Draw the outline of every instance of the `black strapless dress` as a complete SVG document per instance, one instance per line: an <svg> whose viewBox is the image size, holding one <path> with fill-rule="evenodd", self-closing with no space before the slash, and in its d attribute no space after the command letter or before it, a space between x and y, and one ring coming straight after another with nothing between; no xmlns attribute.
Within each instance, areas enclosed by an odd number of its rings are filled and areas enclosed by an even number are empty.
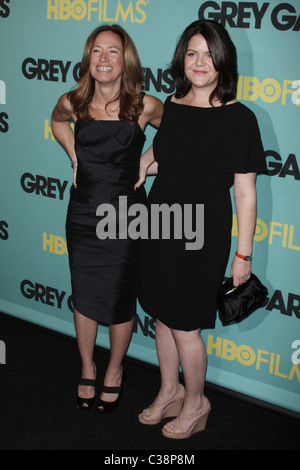
<svg viewBox="0 0 300 470"><path fill-rule="evenodd" d="M83 315L104 324L119 324L130 320L136 313L136 292L140 266L140 241L118 235L119 206L121 195L123 202L127 200L127 208L136 203L145 203L146 194L143 187L135 191L134 186L138 178L140 157L145 140L145 136L137 122L131 125L123 121L83 121L78 119L75 125L75 148L78 161L77 180L77 188L72 190L67 213L66 231L71 277L73 306ZM96 232L98 223L107 219L107 212L100 216L96 215L97 207L103 204L109 204L109 208L115 209L115 224L108 228L109 238L100 239ZM115 228L118 236L113 238ZM126 223L130 223L129 216Z"/></svg>

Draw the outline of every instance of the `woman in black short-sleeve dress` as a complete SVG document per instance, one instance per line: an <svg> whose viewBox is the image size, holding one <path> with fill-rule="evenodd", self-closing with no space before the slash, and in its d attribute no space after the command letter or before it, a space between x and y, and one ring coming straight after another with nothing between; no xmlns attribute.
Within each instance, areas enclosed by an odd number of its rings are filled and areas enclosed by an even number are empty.
<svg viewBox="0 0 300 470"><path fill-rule="evenodd" d="M251 262L242 258L251 256L256 217L256 196L255 181L257 172L266 171L265 159L257 121L252 111L234 99L237 79L235 48L223 27L211 21L198 21L189 26L183 34L176 49L172 65L173 76L177 87L175 95L168 97L165 103L162 121L153 143L153 151L156 162L149 167L148 175L158 167L158 172L148 196L148 210L151 215L149 239L144 242L139 300L144 310L156 318L156 342L162 380L161 388L155 402L138 416L142 424L156 424L167 416L179 416L162 428L164 436L176 439L182 439L204 429L210 409L209 400L203 395L206 369L206 349L199 332L203 328L214 328L216 316L216 293L223 280L230 250L232 217L232 210L229 189L233 184L239 233L236 253L231 270L235 286L245 282L251 274ZM153 220L151 208L163 204L180 206L183 217L188 208L192 208L190 219L199 230L193 241L190 232L181 237L174 230L168 240L161 235L159 239L151 238L153 225L157 226L157 220ZM149 152L142 157L141 174L152 160ZM178 369L180 363L185 381L185 391L178 381ZM160 223L166 223L168 215L165 211ZM203 217L201 211L197 212L196 207L203 207Z"/></svg>

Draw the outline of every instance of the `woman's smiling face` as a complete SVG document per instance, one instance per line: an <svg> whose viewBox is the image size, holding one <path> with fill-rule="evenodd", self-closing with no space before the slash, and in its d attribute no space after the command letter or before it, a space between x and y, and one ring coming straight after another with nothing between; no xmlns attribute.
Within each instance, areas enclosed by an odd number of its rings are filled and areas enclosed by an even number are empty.
<svg viewBox="0 0 300 470"><path fill-rule="evenodd" d="M90 56L90 72L92 76L97 82L110 83L116 82L121 79L123 68L123 46L121 38L116 34L110 31L105 31L98 34L93 45Z"/></svg>
<svg viewBox="0 0 300 470"><path fill-rule="evenodd" d="M193 86L200 88L207 89L208 95L214 90L218 83L219 73L215 69L210 52L205 39L202 35L196 34L189 41L185 58L185 62L184 64L186 76Z"/></svg>

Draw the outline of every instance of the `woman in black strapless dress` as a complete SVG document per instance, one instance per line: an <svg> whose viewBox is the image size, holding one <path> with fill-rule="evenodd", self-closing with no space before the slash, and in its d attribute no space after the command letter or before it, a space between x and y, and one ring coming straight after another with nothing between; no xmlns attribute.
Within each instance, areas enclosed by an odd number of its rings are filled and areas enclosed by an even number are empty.
<svg viewBox="0 0 300 470"><path fill-rule="evenodd" d="M232 210L229 189L233 184L238 226L237 252L231 266L231 273L236 286L246 281L251 274L251 263L252 243L256 220L256 173L266 170L265 158L256 118L248 108L235 100L237 80L236 54L235 48L223 27L216 23L208 21L197 21L189 26L182 35L175 52L171 70L176 84L176 94L166 100L161 124L153 143L155 161L152 165L149 151L141 161L141 179L137 184L138 188L145 177L145 170L149 165L149 172L158 167L158 172L148 197L149 212L154 205L179 206L184 216L188 206L193 209L193 231L197 226L199 234L192 241L189 236L169 239L150 239L143 242L141 279L138 298L144 310L156 318L156 342L162 380L161 387L154 404L144 410L139 416L139 420L146 425L156 424L168 416L178 416L163 427L163 435L168 438L182 439L204 429L211 406L204 394L206 367L206 349L200 333L201 328L214 328L216 316L216 293L223 281L230 249L232 218ZM185 391L178 381L179 363L184 375ZM204 207L203 218L196 219L197 214L196 207Z"/></svg>
<svg viewBox="0 0 300 470"><path fill-rule="evenodd" d="M80 80L75 90L62 96L59 100L52 114L52 130L58 141L63 145L71 160L73 168L73 190L71 194L66 221L66 230L71 276L75 326L82 363L82 374L78 389L77 404L83 410L90 409L95 397L95 385L96 367L93 361L93 353L98 323L109 325L110 345L110 361L105 375L103 390L98 403L98 411L111 412L117 405L121 390L122 374L121 364L130 342L136 308L136 293L140 264L140 240L135 240L118 231L124 224L123 220L131 204L145 202L145 189L141 188L135 191L134 186L138 178L140 158L145 139L144 130L147 123L159 127L163 106L157 98L141 94L143 74L136 48L127 33L117 25L98 27L90 36L86 43L81 66ZM75 133L70 129L69 121L75 121ZM110 214L115 214L115 218L108 219L107 208ZM131 222L128 216L127 225Z"/></svg>

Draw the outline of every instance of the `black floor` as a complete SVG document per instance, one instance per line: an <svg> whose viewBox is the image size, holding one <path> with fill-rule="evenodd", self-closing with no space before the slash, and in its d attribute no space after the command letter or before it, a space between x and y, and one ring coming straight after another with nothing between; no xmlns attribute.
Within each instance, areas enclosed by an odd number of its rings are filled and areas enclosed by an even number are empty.
<svg viewBox="0 0 300 470"><path fill-rule="evenodd" d="M159 386L159 369L129 358L125 362L127 377L126 384L119 408L113 414L99 415L95 408L87 412L82 412L75 407L75 398L77 383L80 373L80 362L75 339L36 326L7 315L0 314L0 338L6 345L6 364L0 365L0 450L102 450L103 459L108 458L113 454L120 456L140 454L143 449L148 454L181 455L200 457L196 450L300 450L300 419L223 393L208 385L206 392L213 406L206 431L197 434L186 440L176 441L164 438L161 434L161 424L156 426L144 426L138 422L137 415L144 407L152 402ZM108 351L97 347L95 353L95 361L97 365L99 393L108 358Z"/></svg>

